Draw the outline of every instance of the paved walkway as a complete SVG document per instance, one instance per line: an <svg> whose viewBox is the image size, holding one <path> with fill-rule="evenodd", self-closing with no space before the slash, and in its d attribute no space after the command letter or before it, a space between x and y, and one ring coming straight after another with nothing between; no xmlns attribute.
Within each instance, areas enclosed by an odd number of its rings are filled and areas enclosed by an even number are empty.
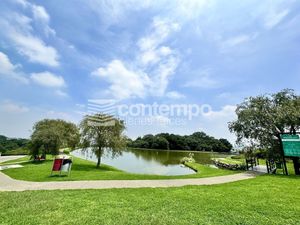
<svg viewBox="0 0 300 225"><path fill-rule="evenodd" d="M189 185L209 185L220 184L243 180L250 179L255 177L257 173L253 172L249 172L241 173L230 175L214 177L205 178L183 179L154 180L106 180L84 181L70 181L48 182L34 182L18 180L13 179L0 171L0 191L15 191L38 190L58 190L81 189L98 189L121 188L140 188L149 187L153 188L158 187L179 187ZM22 157L24 156L1 156L2 162Z"/></svg>
<svg viewBox="0 0 300 225"><path fill-rule="evenodd" d="M248 172L230 175L215 177L204 178L184 179L155 180L108 180L86 181L71 181L49 182L33 182L27 181L15 180L4 174L0 172L0 191L14 191L37 190L56 190L79 189L97 189L120 188L138 188L149 187L153 188L158 187L179 187L189 185L207 185L220 184L243 180L250 179L255 177L255 173Z"/></svg>
<svg viewBox="0 0 300 225"><path fill-rule="evenodd" d="M24 157L24 155L18 155L14 156L0 156L0 163L1 163L12 160L18 159Z"/></svg>

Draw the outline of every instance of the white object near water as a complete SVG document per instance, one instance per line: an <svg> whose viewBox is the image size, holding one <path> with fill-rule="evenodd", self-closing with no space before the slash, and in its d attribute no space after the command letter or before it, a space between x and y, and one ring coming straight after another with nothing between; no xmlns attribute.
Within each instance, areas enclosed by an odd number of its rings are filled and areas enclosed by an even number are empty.
<svg viewBox="0 0 300 225"><path fill-rule="evenodd" d="M21 165L2 165L4 166L0 166L0 171L7 169L20 168L24 167Z"/></svg>

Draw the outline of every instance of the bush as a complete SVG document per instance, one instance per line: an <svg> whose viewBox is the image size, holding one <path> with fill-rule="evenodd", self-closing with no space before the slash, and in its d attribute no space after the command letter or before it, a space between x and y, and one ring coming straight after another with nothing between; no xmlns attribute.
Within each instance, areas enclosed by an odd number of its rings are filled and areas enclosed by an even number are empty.
<svg viewBox="0 0 300 225"><path fill-rule="evenodd" d="M246 165L242 164L230 164L222 162L218 160L214 159L213 161L215 165L219 168L227 169L232 170L246 170Z"/></svg>
<svg viewBox="0 0 300 225"><path fill-rule="evenodd" d="M195 161L193 157L195 155L193 153L189 153L189 156L187 157L183 157L180 161L180 163L184 164L185 163L189 162L194 163Z"/></svg>

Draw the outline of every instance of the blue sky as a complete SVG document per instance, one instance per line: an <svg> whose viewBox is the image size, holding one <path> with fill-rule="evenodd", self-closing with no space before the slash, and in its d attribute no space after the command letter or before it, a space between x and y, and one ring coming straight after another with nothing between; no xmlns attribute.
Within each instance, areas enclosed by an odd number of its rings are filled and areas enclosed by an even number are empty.
<svg viewBox="0 0 300 225"><path fill-rule="evenodd" d="M285 88L292 88L299 92L300 72L300 2L295 0L262 1L258 0L244 1L185 0L177 1L107 1L101 0L49 1L2 0L0 6L0 134L17 137L29 137L33 123L43 118L60 118L79 123L89 99L116 99L122 103L133 104L137 103L150 104L154 102L169 104L210 104L213 111L207 115L194 118L183 126L160 124L150 126L132 125L127 126L126 134L132 138L148 133L168 132L187 134L201 130L216 137L225 137L234 142L234 136L227 130L227 122L235 119L235 106L248 96L278 91Z"/></svg>

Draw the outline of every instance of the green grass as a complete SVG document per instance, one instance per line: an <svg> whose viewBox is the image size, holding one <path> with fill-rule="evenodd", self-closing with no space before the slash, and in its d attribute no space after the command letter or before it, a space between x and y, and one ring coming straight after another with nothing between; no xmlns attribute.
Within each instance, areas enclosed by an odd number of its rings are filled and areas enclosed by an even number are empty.
<svg viewBox="0 0 300 225"><path fill-rule="evenodd" d="M30 162L20 163L24 166L23 168L9 169L2 171L7 175L15 179L31 181L55 181L78 180L126 180L149 179L163 179L186 178L195 178L217 176L232 174L234 173L233 171L211 168L211 167L194 163L193 166L198 172L190 175L172 176L149 175L141 174L135 174L124 172L110 166L102 164L100 168L96 168L96 164L92 162L74 157L73 156L74 162L72 167L71 176L50 176L53 161L50 156L47 156L47 160L44 162ZM14 161L16 162L24 160L23 158Z"/></svg>
<svg viewBox="0 0 300 225"><path fill-rule="evenodd" d="M8 155L26 155L30 152L26 149L22 148L16 148L18 149L10 150L6 151L2 153L3 156Z"/></svg>
<svg viewBox="0 0 300 225"><path fill-rule="evenodd" d="M191 186L176 188L152 188L130 189L84 190L46 191L6 192L0 192L0 224L67 224L108 224L153 224L157 225L164 224L193 224L234 225L240 224L247 225L300 225L300 179L294 176L266 175L254 179L219 185L207 186Z"/></svg>
<svg viewBox="0 0 300 225"><path fill-rule="evenodd" d="M224 163L233 165L238 164L236 165L241 165L245 164L245 160L243 159L234 159L231 157L225 157L227 158L223 158L217 159L217 160Z"/></svg>

